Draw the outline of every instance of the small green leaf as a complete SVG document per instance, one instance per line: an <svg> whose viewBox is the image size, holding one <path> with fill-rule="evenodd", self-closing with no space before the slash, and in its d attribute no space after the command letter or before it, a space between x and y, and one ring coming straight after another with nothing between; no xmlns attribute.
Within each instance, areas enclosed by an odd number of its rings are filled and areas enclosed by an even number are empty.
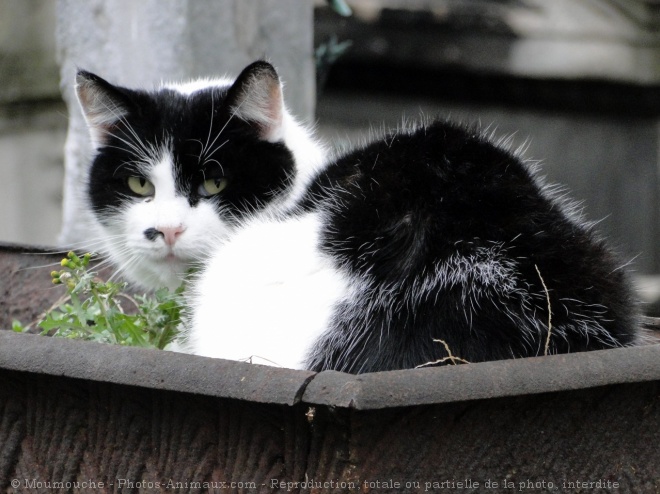
<svg viewBox="0 0 660 494"><path fill-rule="evenodd" d="M27 331L27 329L21 322L17 320L13 320L12 323L12 331L21 333Z"/></svg>
<svg viewBox="0 0 660 494"><path fill-rule="evenodd" d="M352 11L348 4L343 0L328 0L329 5L335 12L344 17L348 17L352 15Z"/></svg>

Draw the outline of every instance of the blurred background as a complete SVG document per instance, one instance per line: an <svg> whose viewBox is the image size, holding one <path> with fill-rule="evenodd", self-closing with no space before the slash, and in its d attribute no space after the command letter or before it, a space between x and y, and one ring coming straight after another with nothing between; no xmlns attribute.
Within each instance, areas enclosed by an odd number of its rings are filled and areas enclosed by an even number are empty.
<svg viewBox="0 0 660 494"><path fill-rule="evenodd" d="M572 198L582 201L587 219L600 221L599 228L635 267L649 301L660 296L660 195L660 0L377 0L317 1L227 0L139 2L140 9L128 0L0 0L0 229L0 241L51 245L73 243L85 232L69 228L78 215L76 201L63 208L63 198L74 196L80 182L66 179L78 169L64 160L65 142L70 123L72 67L83 65L117 83L144 84L166 78L235 73L249 60L265 57L282 69L287 103L300 118L312 123L333 146L341 146L407 121L436 116L479 123L501 137L512 136L512 147L525 146L525 157L540 161L548 182L566 184ZM162 48L160 38L177 47L171 50ZM99 45L112 47L100 53Z"/></svg>

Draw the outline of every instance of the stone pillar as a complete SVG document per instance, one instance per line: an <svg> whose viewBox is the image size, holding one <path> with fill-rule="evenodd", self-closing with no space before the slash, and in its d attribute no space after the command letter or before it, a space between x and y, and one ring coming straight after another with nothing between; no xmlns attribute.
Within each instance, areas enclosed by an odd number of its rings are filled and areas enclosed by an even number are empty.
<svg viewBox="0 0 660 494"><path fill-rule="evenodd" d="M1 0L0 5L0 212L0 237L1 241L53 245L61 224L60 212L62 173L62 151L66 122L59 92L59 69L55 60L55 3L41 0Z"/></svg>
<svg viewBox="0 0 660 494"><path fill-rule="evenodd" d="M257 59L266 59L276 66L285 85L285 99L289 108L302 121L311 121L314 112L315 86L313 54L313 2L294 0L123 0L59 0L57 37L63 95L69 109L69 126L65 152L66 177L64 186L63 225L60 237L61 244L72 244L86 240L87 226L82 196L84 179L91 152L87 132L73 92L73 81L78 67L94 72L111 82L133 87L149 88L161 81L174 81L206 76L236 75L247 64Z"/></svg>

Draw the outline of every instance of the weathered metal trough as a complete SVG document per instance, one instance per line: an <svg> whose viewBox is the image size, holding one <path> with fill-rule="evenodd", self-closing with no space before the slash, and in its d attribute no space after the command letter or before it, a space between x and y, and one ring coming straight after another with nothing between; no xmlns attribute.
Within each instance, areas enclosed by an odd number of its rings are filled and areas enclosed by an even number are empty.
<svg viewBox="0 0 660 494"><path fill-rule="evenodd" d="M0 331L0 492L398 492L660 492L660 345L516 360L370 374L356 376L335 372L310 373L164 352ZM5 245L0 251L0 327L9 329L13 318L31 321L60 295L49 286L49 274L62 255Z"/></svg>

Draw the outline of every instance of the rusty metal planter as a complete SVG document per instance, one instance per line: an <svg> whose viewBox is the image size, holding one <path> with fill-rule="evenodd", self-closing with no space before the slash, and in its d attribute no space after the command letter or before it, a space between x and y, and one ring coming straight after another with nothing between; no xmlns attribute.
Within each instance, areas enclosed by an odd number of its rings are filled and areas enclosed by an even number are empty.
<svg viewBox="0 0 660 494"><path fill-rule="evenodd" d="M585 353L354 376L336 372L311 373L135 348L128 348L0 331L0 492L462 492L558 491L563 492L660 492L660 345ZM0 251L0 266L3 270L0 320L6 329L14 316L28 320L47 308L59 294L48 287L48 265L62 256L5 246Z"/></svg>

